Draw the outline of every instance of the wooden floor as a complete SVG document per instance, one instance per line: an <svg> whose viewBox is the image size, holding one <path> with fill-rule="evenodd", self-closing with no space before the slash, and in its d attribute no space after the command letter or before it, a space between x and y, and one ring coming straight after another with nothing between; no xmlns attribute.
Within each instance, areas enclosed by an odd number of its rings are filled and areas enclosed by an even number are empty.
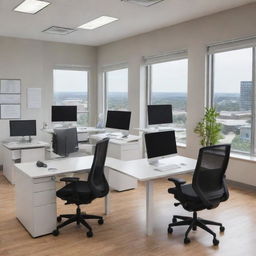
<svg viewBox="0 0 256 256"><path fill-rule="evenodd" d="M172 235L167 235L167 227L171 219L172 214L187 214L181 207L173 207L174 199L167 193L167 189L170 185L168 181L164 180L157 181L154 186L155 216L155 228L152 237L145 236L145 187L141 183L138 189L120 193L112 191L112 213L105 217L105 224L101 226L90 220L94 233L94 238L86 238L85 228L74 225L70 225L62 229L58 238L51 235L33 239L15 217L15 204L14 187L8 183L0 173L0 256L52 256L67 255L78 256L82 255L89 256L140 256L145 255L149 256L178 255L209 256L213 255L228 256L256 256L256 191L230 187L230 199L214 210L200 212L199 216L222 222L227 229L223 235L218 233L220 243L218 247L212 246L212 237L207 233L201 230L191 232L191 242L188 246L183 244L183 239L185 227L176 227ZM81 207L84 211L86 208L88 213L97 214L103 214L103 200L97 199L90 205ZM64 205L63 201L58 200L58 213L75 213L75 207ZM189 180L189 176L184 177ZM214 229L218 232L218 228Z"/></svg>

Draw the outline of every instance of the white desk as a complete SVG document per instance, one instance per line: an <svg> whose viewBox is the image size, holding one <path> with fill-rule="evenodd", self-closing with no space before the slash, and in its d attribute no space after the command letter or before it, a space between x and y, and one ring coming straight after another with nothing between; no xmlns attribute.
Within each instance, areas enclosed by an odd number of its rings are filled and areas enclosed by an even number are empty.
<svg viewBox="0 0 256 256"><path fill-rule="evenodd" d="M15 184L15 179L14 164L18 162L28 162L40 160L45 160L45 148L50 147L49 143L44 142L40 141L36 141L32 140L32 142L8 142L2 143L3 149L3 157L4 155L3 164L3 172L4 176L8 179L11 184Z"/></svg>
<svg viewBox="0 0 256 256"><path fill-rule="evenodd" d="M81 141L87 141L89 139L89 135L95 133L101 133L105 132L105 129L103 128L87 127L77 127L78 139L79 143ZM46 129L45 129L40 130L49 134L53 134L54 133L54 129L52 128L48 128ZM56 129L60 128L62 127L56 127Z"/></svg>
<svg viewBox="0 0 256 256"><path fill-rule="evenodd" d="M110 157L126 161L130 160L141 159L142 155L141 156L140 143L140 136L130 135L125 138L121 138L121 133L119 137L117 136L111 136L111 134L106 133L97 134L91 135L89 140L91 144L96 144L100 140L110 135L110 139L108 147L107 156ZM112 189L119 191L123 191L131 189L137 188L137 180L133 178L115 171L109 170L109 184Z"/></svg>
<svg viewBox="0 0 256 256"><path fill-rule="evenodd" d="M46 168L40 168L36 167L35 163L28 163L16 164L17 175L16 194L16 215L23 225L33 237L35 237L51 233L56 227L56 200L55 175L60 174L85 170L89 170L92 164L93 156L86 156L84 157L60 159L47 161L48 167L53 167L58 169L54 171L50 171ZM196 160L180 156L176 156L166 160L178 164L184 163L179 169L163 172L156 171L153 167L149 165L146 159L142 159L129 161L124 161L112 158L107 158L106 163L106 176L108 177L107 167L144 182L146 182L146 234L151 236L153 229L153 183L155 179L164 178L178 174L190 172L194 170L196 164ZM109 194L105 199L105 213L110 212Z"/></svg>

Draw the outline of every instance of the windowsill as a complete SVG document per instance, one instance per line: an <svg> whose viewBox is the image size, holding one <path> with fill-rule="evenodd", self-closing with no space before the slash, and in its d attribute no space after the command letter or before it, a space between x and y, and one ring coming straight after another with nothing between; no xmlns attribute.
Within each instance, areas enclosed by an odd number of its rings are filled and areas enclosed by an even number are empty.
<svg viewBox="0 0 256 256"><path fill-rule="evenodd" d="M185 144L181 143L177 143L177 147L182 148L186 148L188 146Z"/></svg>
<svg viewBox="0 0 256 256"><path fill-rule="evenodd" d="M256 162L256 156L253 156L242 154L231 152L230 157L230 158L235 159L241 160L245 161Z"/></svg>

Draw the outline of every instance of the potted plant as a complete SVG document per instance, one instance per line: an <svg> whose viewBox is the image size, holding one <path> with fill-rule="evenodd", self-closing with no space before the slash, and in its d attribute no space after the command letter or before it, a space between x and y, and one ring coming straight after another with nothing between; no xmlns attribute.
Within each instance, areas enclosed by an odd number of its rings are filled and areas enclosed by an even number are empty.
<svg viewBox="0 0 256 256"><path fill-rule="evenodd" d="M194 130L195 133L199 135L200 139L201 137L200 144L203 146L208 146L213 145L218 143L219 139L223 138L222 137L221 132L221 124L217 123L216 119L219 115L215 108L211 107L212 108L206 108L205 114L201 122L198 123Z"/></svg>

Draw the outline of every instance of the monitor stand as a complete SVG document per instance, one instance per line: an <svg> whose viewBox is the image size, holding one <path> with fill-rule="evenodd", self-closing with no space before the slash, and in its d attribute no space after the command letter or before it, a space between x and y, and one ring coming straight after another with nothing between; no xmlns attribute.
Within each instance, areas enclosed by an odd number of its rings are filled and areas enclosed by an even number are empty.
<svg viewBox="0 0 256 256"><path fill-rule="evenodd" d="M20 141L20 143L31 143L32 141L31 135L30 137L29 135L27 140L25 137L24 135Z"/></svg>

